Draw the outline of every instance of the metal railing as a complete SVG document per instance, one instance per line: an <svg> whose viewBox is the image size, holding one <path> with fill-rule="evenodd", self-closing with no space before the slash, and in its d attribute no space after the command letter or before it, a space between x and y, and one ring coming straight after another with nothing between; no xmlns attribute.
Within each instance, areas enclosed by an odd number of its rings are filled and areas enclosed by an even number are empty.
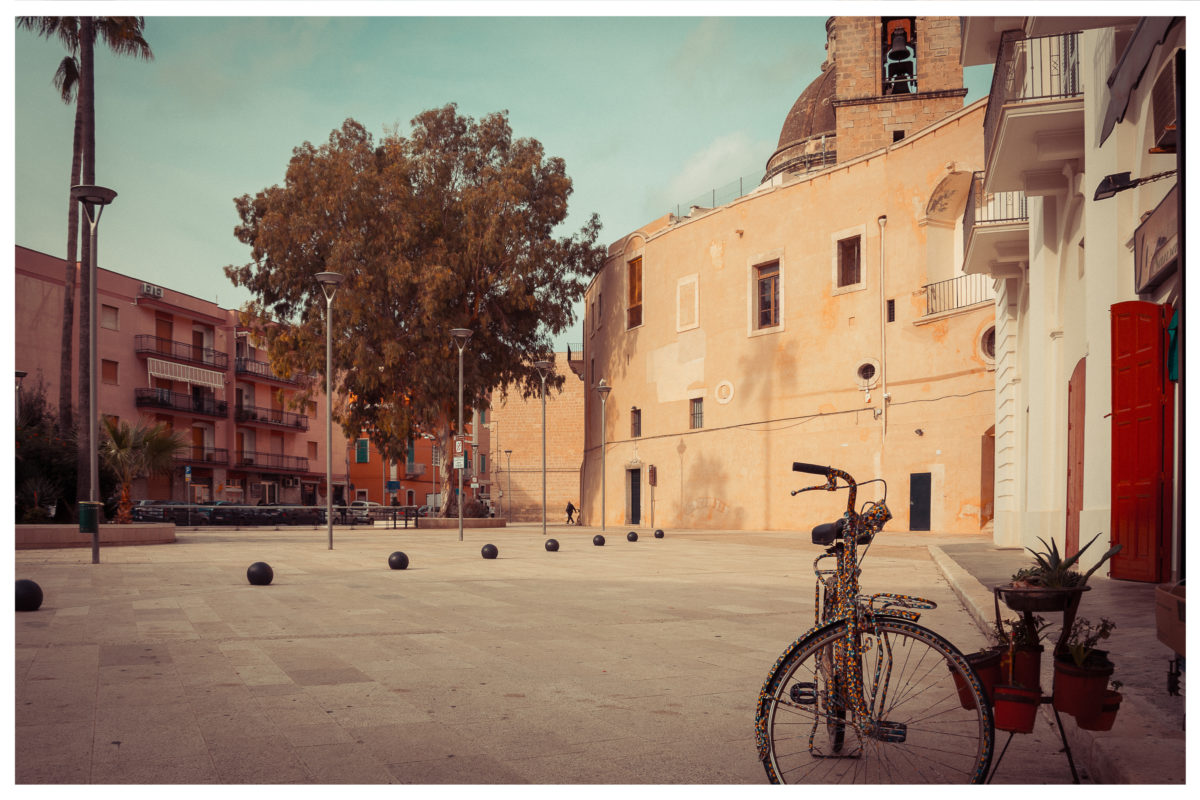
<svg viewBox="0 0 1200 800"><path fill-rule="evenodd" d="M246 357L236 357L235 362L236 373L247 374L262 378L293 384L298 382L293 378L277 376L271 368L269 363Z"/></svg>
<svg viewBox="0 0 1200 800"><path fill-rule="evenodd" d="M190 394L173 392L169 390L156 388L137 388L135 392L135 407L146 407L161 408L220 417L227 417L228 405L226 401L206 396L195 396Z"/></svg>
<svg viewBox="0 0 1200 800"><path fill-rule="evenodd" d="M966 307L986 302L993 302L996 296L991 276L983 274L968 274L924 286L926 301L926 316Z"/></svg>
<svg viewBox="0 0 1200 800"><path fill-rule="evenodd" d="M426 471L427 464L416 462L406 462L404 471L407 476L416 476L423 475Z"/></svg>
<svg viewBox="0 0 1200 800"><path fill-rule="evenodd" d="M717 207L733 201L749 193L758 187L763 179L760 172L740 177L720 187L716 187L690 201L676 205L670 211L679 218L688 215L693 207L705 209Z"/></svg>
<svg viewBox="0 0 1200 800"><path fill-rule="evenodd" d="M975 228L983 225L998 224L1028 223L1027 199L1024 192L1018 191L987 193L983 190L984 172L974 172L963 218L963 245L966 252Z"/></svg>
<svg viewBox="0 0 1200 800"><path fill-rule="evenodd" d="M281 454L256 451L243 451L237 453L235 457L235 467L252 467L267 470L308 471L308 459L304 457L293 456Z"/></svg>
<svg viewBox="0 0 1200 800"><path fill-rule="evenodd" d="M1023 31L1016 30L1003 32L992 81L984 124L985 153L990 153L1005 104L1082 97L1083 83L1079 60L1079 33L1071 33L1028 39L1023 38Z"/></svg>
<svg viewBox="0 0 1200 800"><path fill-rule="evenodd" d="M228 354L208 347L197 347L190 344L141 333L135 337L135 351L140 354L146 353L159 355L191 363L211 366L223 370L228 369Z"/></svg>
<svg viewBox="0 0 1200 800"><path fill-rule="evenodd" d="M307 415L277 409L247 405L235 406L235 421L240 422L255 422L282 426L307 431L309 427Z"/></svg>
<svg viewBox="0 0 1200 800"><path fill-rule="evenodd" d="M186 447L175 455L175 460L179 461L198 462L217 464L229 464L229 449L192 445Z"/></svg>

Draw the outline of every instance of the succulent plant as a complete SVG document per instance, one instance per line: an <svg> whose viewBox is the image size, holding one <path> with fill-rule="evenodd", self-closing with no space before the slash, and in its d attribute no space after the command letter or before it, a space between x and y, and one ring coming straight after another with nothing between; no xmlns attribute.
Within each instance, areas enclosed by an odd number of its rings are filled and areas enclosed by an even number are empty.
<svg viewBox="0 0 1200 800"><path fill-rule="evenodd" d="M1034 556L1035 564L1020 570L1012 576L1013 585L1024 585L1048 588L1070 588L1084 586L1091 575L1110 558L1122 549L1122 544L1113 545L1086 574L1073 569L1083 554L1102 534L1099 533L1072 556L1066 558L1061 555L1053 538L1048 543L1039 536L1039 540L1046 549L1042 553L1026 547Z"/></svg>

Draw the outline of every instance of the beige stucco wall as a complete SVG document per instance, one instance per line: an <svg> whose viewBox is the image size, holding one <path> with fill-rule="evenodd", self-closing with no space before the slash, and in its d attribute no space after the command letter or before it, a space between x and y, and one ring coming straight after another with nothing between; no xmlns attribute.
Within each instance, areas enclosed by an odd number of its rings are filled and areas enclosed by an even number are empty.
<svg viewBox="0 0 1200 800"><path fill-rule="evenodd" d="M836 514L843 499L811 494L793 500L788 493L806 480L790 471L793 459L840 466L862 480L885 477L896 528L908 527L909 474L932 474L932 529L973 533L981 530L983 436L993 423L993 374L978 341L994 317L990 302L927 318L923 286L959 273L943 221L960 217L966 191L946 177L982 168L982 104L977 104L940 124L861 158L615 244L605 267L588 288L585 353L588 387L603 377L614 387L606 406L605 448L602 456L599 396L589 390L583 479L586 518L594 524L600 512L601 463L605 464L605 523L632 524L630 475L640 477L640 525L652 523L647 467L657 467L653 512L654 526L766 529L807 528ZM777 258L781 276L781 325L764 331L754 330L754 266ZM838 238L862 235L862 284L851 290L834 289ZM643 323L626 330L628 261L643 258ZM689 429L689 400L703 398L703 429ZM857 369L867 361L878 369L869 393L858 384ZM940 191L937 233L930 242L930 200ZM641 409L642 436L631 437L632 408ZM895 322L882 322L888 299L895 301Z"/></svg>

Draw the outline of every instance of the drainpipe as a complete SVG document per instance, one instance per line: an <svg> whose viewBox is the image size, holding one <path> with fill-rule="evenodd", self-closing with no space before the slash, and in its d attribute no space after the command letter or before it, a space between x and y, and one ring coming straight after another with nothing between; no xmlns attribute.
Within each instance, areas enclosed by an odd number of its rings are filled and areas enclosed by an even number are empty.
<svg viewBox="0 0 1200 800"><path fill-rule="evenodd" d="M881 443L886 436L887 422L887 410L890 397L887 391L886 374L885 338L886 322L886 302L884 288L885 240L886 215L880 215L878 219L880 234L879 289L880 297L880 379L882 398L881 405L882 411L881 418L882 422Z"/></svg>

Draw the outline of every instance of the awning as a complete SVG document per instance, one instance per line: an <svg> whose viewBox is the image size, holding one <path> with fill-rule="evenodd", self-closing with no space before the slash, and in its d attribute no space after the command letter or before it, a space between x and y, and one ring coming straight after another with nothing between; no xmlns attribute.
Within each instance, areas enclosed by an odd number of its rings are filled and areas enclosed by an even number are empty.
<svg viewBox="0 0 1200 800"><path fill-rule="evenodd" d="M224 373L148 357L147 366L150 376L175 381L182 381L190 384L203 386L218 390L224 390Z"/></svg>
<svg viewBox="0 0 1200 800"><path fill-rule="evenodd" d="M1103 145L1116 123L1123 120L1131 94L1138 84L1157 46L1163 42L1170 28L1183 18L1177 17L1146 17L1141 19L1122 55L1120 61L1107 80L1110 92L1108 104L1105 113L1099 144Z"/></svg>
<svg viewBox="0 0 1200 800"><path fill-rule="evenodd" d="M1179 249L1178 232L1179 187L1177 183L1147 218L1135 231L1135 289L1140 294L1150 292L1177 269Z"/></svg>

